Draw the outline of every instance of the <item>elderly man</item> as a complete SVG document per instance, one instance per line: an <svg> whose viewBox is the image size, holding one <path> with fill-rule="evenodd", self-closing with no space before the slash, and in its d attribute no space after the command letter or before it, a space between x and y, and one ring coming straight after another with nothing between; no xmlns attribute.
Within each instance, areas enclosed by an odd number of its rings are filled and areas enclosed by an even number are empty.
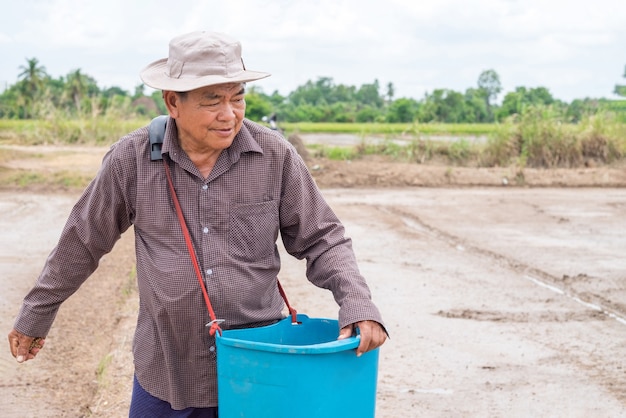
<svg viewBox="0 0 626 418"><path fill-rule="evenodd" d="M224 328L260 326L280 321L284 304L275 282L281 266L276 241L280 235L289 254L307 261L307 278L317 286L331 290L339 306L340 338L346 338L359 328L361 339L355 355L377 348L387 339L381 316L371 299L369 288L358 270L349 238L344 237L344 228L324 200L295 149L276 132L245 119L245 83L270 76L266 73L247 70L242 61L240 43L222 33L194 32L174 38L169 45L169 57L150 64L140 73L144 83L162 91L169 115L158 160L152 159L147 126L120 139L105 156L100 170L73 209L57 245L47 261L35 286L27 295L9 338L11 351L19 363L34 358L42 347L60 304L72 294L96 268L101 257L110 251L123 232L134 225L140 305L134 342L135 376L130 416L217 416L217 400L214 337L204 325L211 321L203 295L203 288ZM189 235L187 242L181 229L187 228Z"/></svg>

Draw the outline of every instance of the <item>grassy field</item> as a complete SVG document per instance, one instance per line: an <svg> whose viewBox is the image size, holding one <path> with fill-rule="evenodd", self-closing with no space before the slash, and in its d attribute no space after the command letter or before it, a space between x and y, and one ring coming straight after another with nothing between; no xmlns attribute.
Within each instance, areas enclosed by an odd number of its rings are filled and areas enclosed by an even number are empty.
<svg viewBox="0 0 626 418"><path fill-rule="evenodd" d="M149 119L120 120L101 117L90 119L20 120L12 120L0 119L0 143L26 145L59 144L111 145L123 135L149 123Z"/></svg>
<svg viewBox="0 0 626 418"><path fill-rule="evenodd" d="M351 148L315 146L312 150L317 156L335 159L355 159L368 154L381 154L400 160L423 164L433 160L453 165L481 166L558 167L572 168L593 164L609 164L626 159L626 124L620 121L611 112L591 116L576 124L563 123L547 109L538 108L501 124L418 124L342 123L284 123L279 125L286 135L319 133L334 134L351 134L364 138L362 142ZM0 120L0 144L39 145L43 144L110 145L127 133L149 123L149 119L117 120L101 117L92 119L28 120ZM452 136L454 141L437 141L436 136ZM381 140L370 144L364 139L373 135ZM403 144L395 143L396 138L403 138ZM484 137L485 141L472 141L477 137Z"/></svg>
<svg viewBox="0 0 626 418"><path fill-rule="evenodd" d="M91 120L4 120L0 119L0 141L7 143L33 144L50 143L79 144L109 144L114 142L121 136L148 123L150 119L124 120L111 120L104 118L98 118ZM493 134L498 128L497 124L414 124L348 123L318 123L303 122L299 123L283 123L279 126L288 134L293 133L326 133L364 135L399 135L417 138L424 135L430 136L439 135L472 136L483 136Z"/></svg>
<svg viewBox="0 0 626 418"><path fill-rule="evenodd" d="M375 123L322 123L300 122L298 123L285 123L281 124L281 128L286 132L305 133L340 133L362 135L404 135L416 137L423 135L431 136L436 135L477 136L488 135L494 133L497 128L497 124L444 124L440 123L430 124L424 124L414 123L410 124L402 123L391 123L387 124Z"/></svg>

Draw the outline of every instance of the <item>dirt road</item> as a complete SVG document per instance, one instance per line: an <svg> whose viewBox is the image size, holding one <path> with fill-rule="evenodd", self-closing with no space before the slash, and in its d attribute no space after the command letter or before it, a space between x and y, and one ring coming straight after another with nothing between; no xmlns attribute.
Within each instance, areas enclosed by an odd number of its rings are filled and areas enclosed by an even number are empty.
<svg viewBox="0 0 626 418"><path fill-rule="evenodd" d="M346 223L364 274L368 277L375 299L384 313L392 339L381 350L378 389L377 417L420 416L569 416L626 416L626 319L626 275L624 215L626 211L626 190L622 189L411 189L327 189L324 195ZM0 359L2 416L80 416L122 416L126 415L132 367L128 353L132 332L134 296L125 300L123 289L128 285L133 259L126 255L133 243L126 239L92 279L65 305L38 361L19 366L5 351ZM8 330L20 297L30 285L70 208L73 196L45 195L12 196L2 193L3 221L2 262L3 283L2 326ZM282 280L299 311L314 316L336 316L336 309L330 295L313 287L302 278L303 264L286 257Z"/></svg>
<svg viewBox="0 0 626 418"><path fill-rule="evenodd" d="M376 417L626 417L626 257L626 188L508 188L500 187L426 188L420 187L378 188L324 188L324 195L346 225L363 272L384 315L392 339L381 348ZM136 308L132 235L127 234L88 282L62 308L43 351L36 361L18 366L7 350L0 350L0 408L2 416L73 417L82 416L127 417L132 371L130 351ZM33 282L56 238L77 194L73 193L28 193L0 192L1 225L0 252L0 308L2 329L9 330L22 297ZM281 280L298 311L314 316L336 317L337 309L329 293L312 287L303 277L304 264L285 255Z"/></svg>

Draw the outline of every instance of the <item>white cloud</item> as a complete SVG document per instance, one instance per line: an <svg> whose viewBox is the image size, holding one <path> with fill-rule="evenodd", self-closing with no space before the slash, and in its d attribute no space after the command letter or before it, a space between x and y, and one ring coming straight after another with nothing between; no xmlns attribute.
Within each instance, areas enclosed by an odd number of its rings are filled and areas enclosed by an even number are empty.
<svg viewBox="0 0 626 418"><path fill-rule="evenodd" d="M78 67L93 76L104 86L117 85L130 90L139 82L138 71L150 62L167 55L169 39L181 33L200 29L217 30L229 33L242 41L245 61L249 68L272 72L274 76L258 82L268 92L279 90L283 95L310 79L328 75L338 83L358 85L378 79L382 83L394 82L398 96L422 97L425 92L441 87L461 91L474 86L481 71L492 68L499 74L504 87L510 90L517 86L546 87L557 97L566 100L585 97L610 97L614 85L620 82L626 58L623 48L626 43L626 29L622 19L626 14L626 3L622 0L596 0L592 3L576 0L444 0L434 2L407 0L311 0L305 1L271 0L240 0L235 2L180 0L175 4L162 0L88 2L77 0L35 0L28 2L17 2L0 17L0 43L3 47L3 59L0 63L0 82L14 80L26 57L37 57L53 76L60 76Z"/></svg>

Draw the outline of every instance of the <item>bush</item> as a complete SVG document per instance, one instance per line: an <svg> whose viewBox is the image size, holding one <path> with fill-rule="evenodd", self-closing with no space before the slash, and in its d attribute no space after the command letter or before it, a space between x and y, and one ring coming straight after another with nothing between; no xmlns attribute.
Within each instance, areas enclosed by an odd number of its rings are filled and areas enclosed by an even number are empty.
<svg viewBox="0 0 626 418"><path fill-rule="evenodd" d="M607 112L600 112L594 115L584 117L579 124L564 123L564 116L555 106L533 106L525 109L521 115L514 115L488 139L482 163L489 166L505 166L511 164L541 168L568 167L576 167L589 164L591 160L598 163L609 163L624 157L626 150L625 140L626 134L624 124L617 121L614 114Z"/></svg>

